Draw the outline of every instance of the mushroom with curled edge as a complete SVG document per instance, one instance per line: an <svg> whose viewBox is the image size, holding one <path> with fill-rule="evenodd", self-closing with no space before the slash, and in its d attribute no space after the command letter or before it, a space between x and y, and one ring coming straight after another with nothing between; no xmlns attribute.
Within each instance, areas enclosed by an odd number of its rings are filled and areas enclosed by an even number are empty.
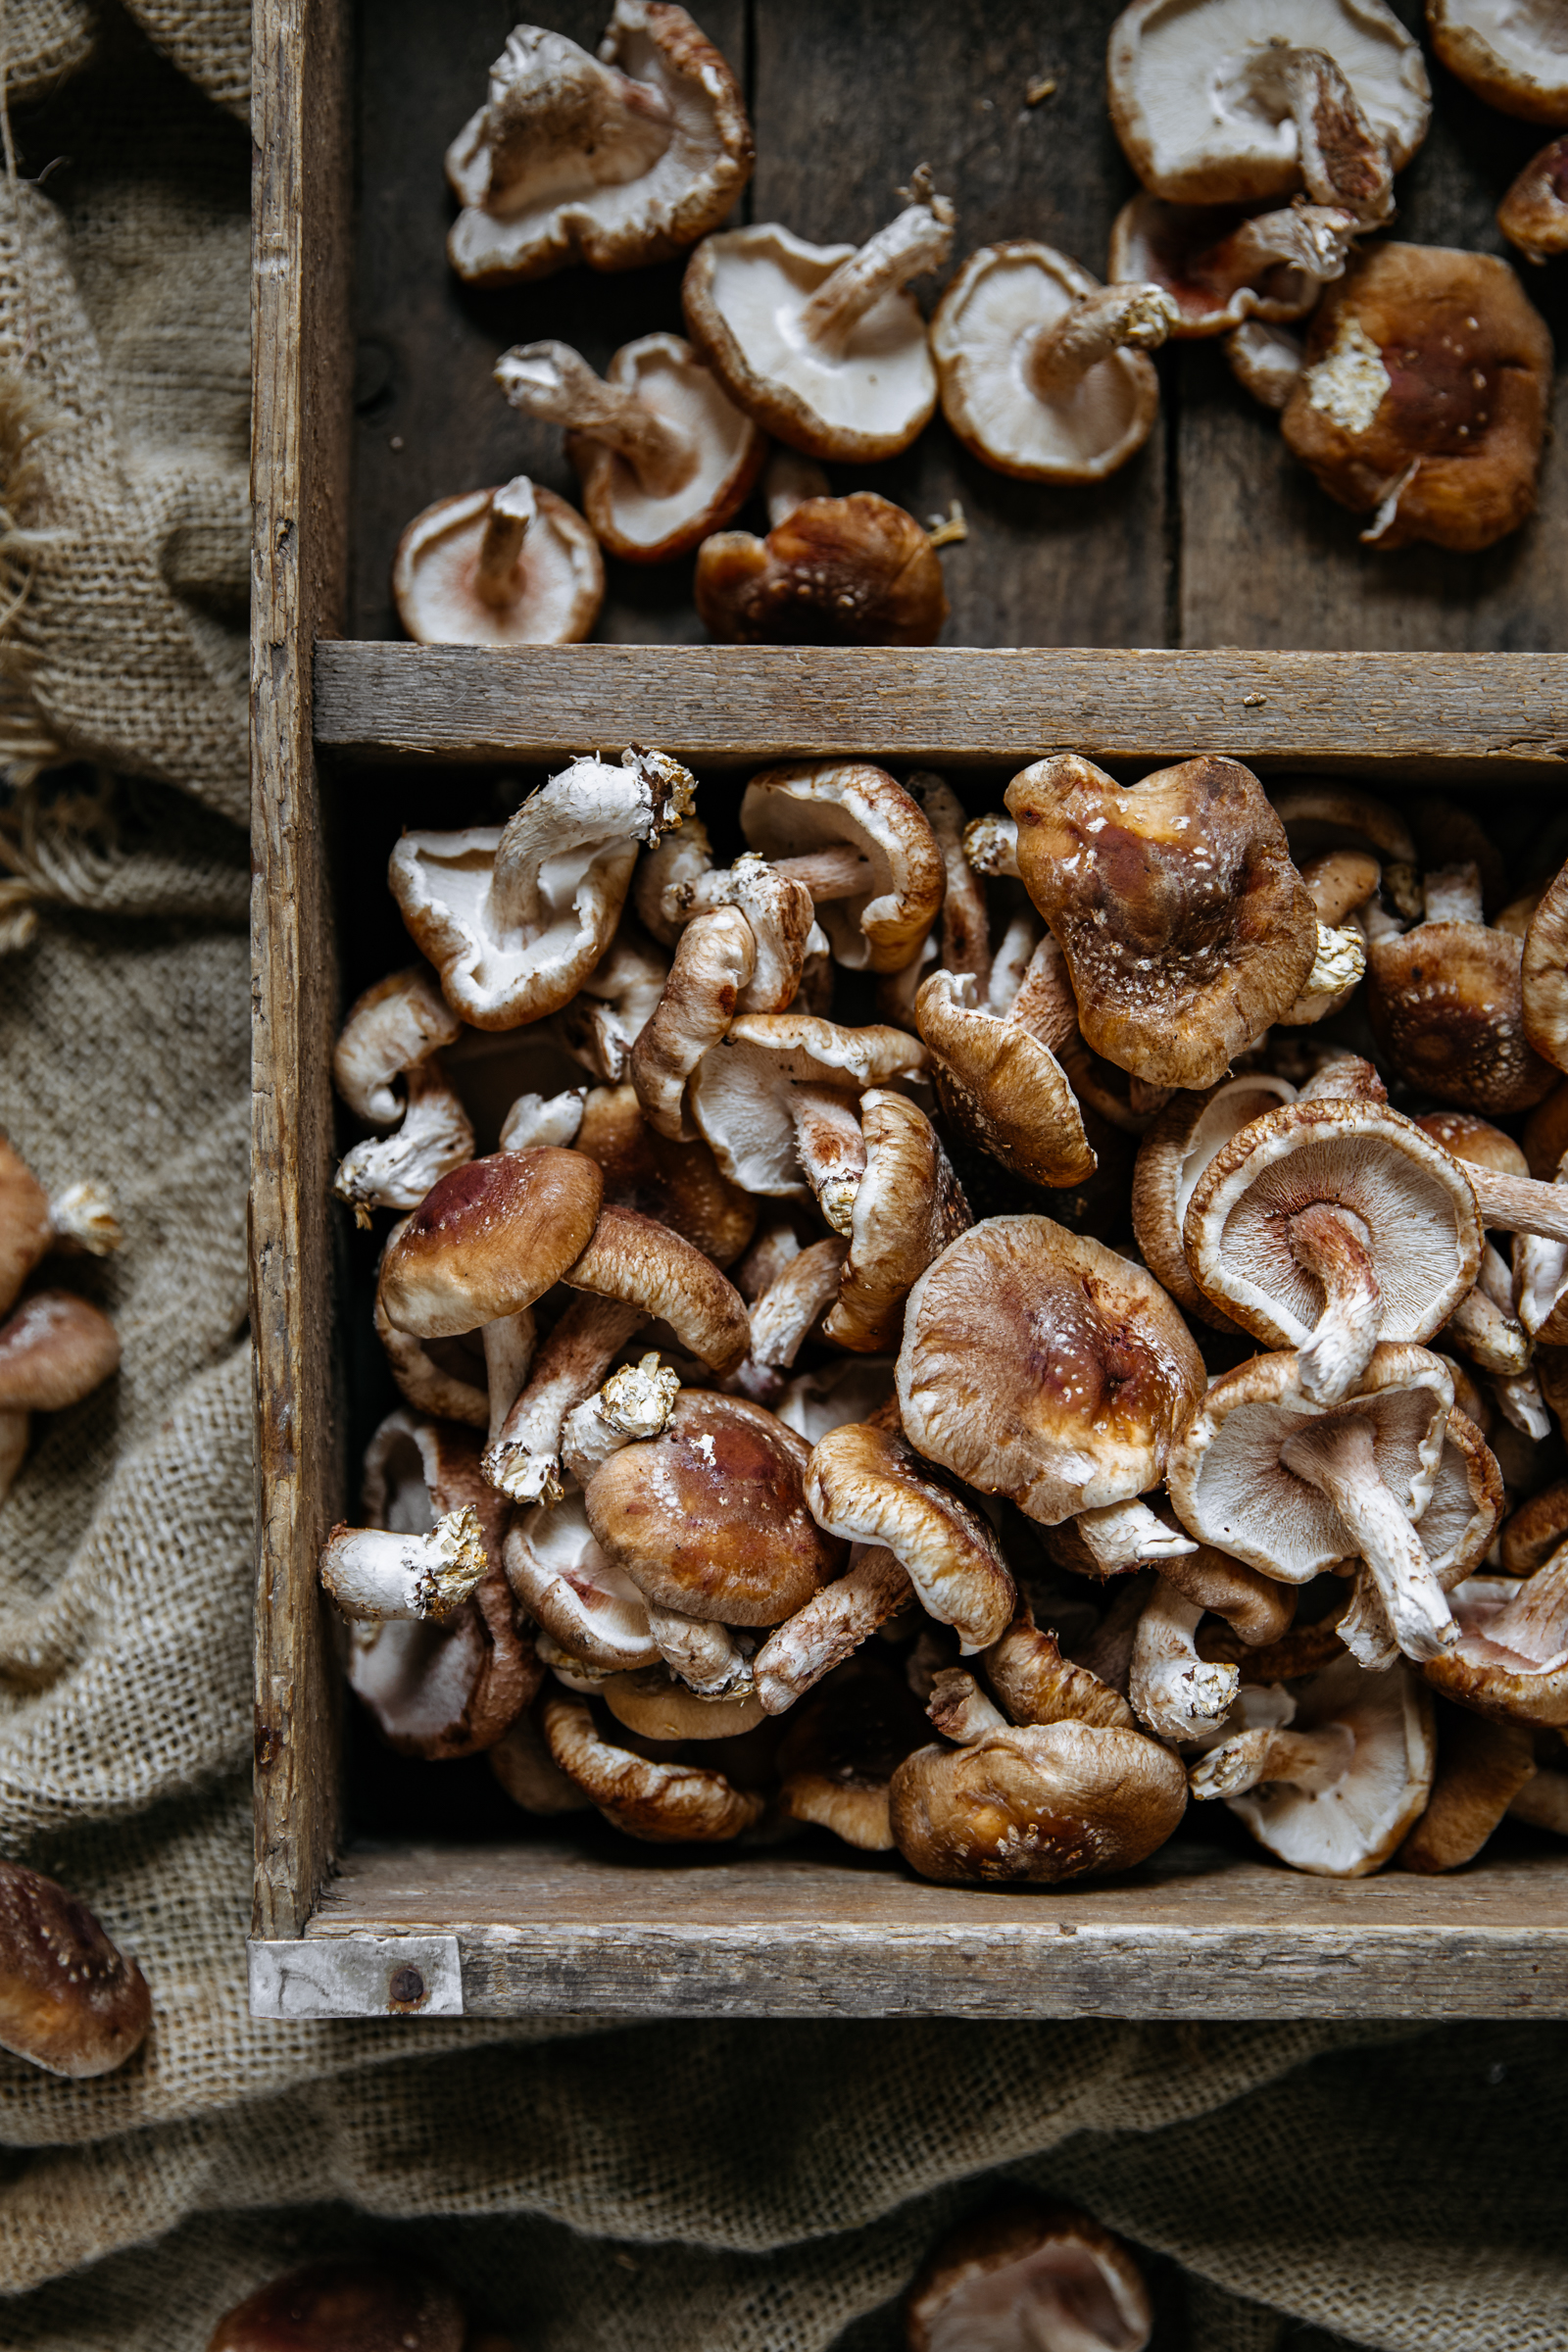
<svg viewBox="0 0 1568 2352"><path fill-rule="evenodd" d="M910 1291L897 1375L904 1434L918 1452L984 1494L1001 1494L1048 1527L1069 1518L1111 1565L1187 1547L1137 1499L1160 1482L1171 1447L1202 1396L1205 1376L1200 1354L1176 1307L1144 1268L1042 1216L987 1219L951 1244Z"/></svg>
<svg viewBox="0 0 1568 2352"><path fill-rule="evenodd" d="M853 1543L848 1568L771 1633L752 1660L752 1675L761 1705L769 1715L781 1714L859 1648L874 1631L900 1617L914 1601L914 1586L900 1557L880 1544Z"/></svg>
<svg viewBox="0 0 1568 2352"><path fill-rule="evenodd" d="M1010 1720L1019 1726L1072 1720L1102 1728L1137 1729L1137 1720L1126 1698L1092 1668L1064 1656L1056 1634L1036 1624L1031 1604L1020 1596L1018 1612L1001 1637L984 1653L980 1661L992 1689Z"/></svg>
<svg viewBox="0 0 1568 2352"><path fill-rule="evenodd" d="M736 1788L720 1771L681 1762L651 1759L600 1733L587 1699L562 1691L545 1696L541 1721L552 1760L587 1796L604 1818L630 1837L648 1842L724 1842L737 1838L760 1820L766 1801L760 1793Z"/></svg>
<svg viewBox="0 0 1568 2352"><path fill-rule="evenodd" d="M1566 864L1545 885L1526 930L1519 977L1525 1036L1536 1053L1558 1069L1568 1069L1568 868ZM1553 1170L1563 1153L1560 1147L1546 1154Z"/></svg>
<svg viewBox="0 0 1568 2352"><path fill-rule="evenodd" d="M1048 1884L1133 1867L1164 1842L1181 1821L1188 1793L1181 1762L1168 1747L1136 1732L1069 1720L1012 1727L960 1669L938 1674L929 1713L960 1745L920 1747L898 1766L890 1787L890 1821L900 1854L923 1877L945 1884L1028 1882Z"/></svg>
<svg viewBox="0 0 1568 2352"><path fill-rule="evenodd" d="M1491 1720L1457 1707L1440 1708L1437 1725L1437 1769L1427 1805L1397 1851L1397 1867L1424 1875L1440 1874L1465 1865L1479 1853L1536 1772L1531 1734L1524 1724Z"/></svg>
<svg viewBox="0 0 1568 2352"><path fill-rule="evenodd" d="M1258 1357L1216 1379L1171 1453L1168 1473L1171 1501L1189 1534L1284 1582L1300 1585L1357 1555L1366 1563L1398 1649L1419 1661L1435 1657L1458 1638L1446 1596L1416 1528L1438 1482L1452 1400L1452 1379L1441 1358L1414 1345L1386 1343L1377 1347L1356 1388L1331 1408L1317 1406L1302 1393L1299 1361L1289 1351ZM1382 1640L1368 1639L1375 1655Z"/></svg>
<svg viewBox="0 0 1568 2352"><path fill-rule="evenodd" d="M1384 1065L1409 1084L1453 1106L1492 1116L1528 1109L1554 1085L1553 1067L1530 1044L1522 995L1524 942L1484 922L1479 874L1472 863L1426 875L1426 918L1407 932L1369 940L1367 952L1367 1010Z"/></svg>
<svg viewBox="0 0 1568 2352"><path fill-rule="evenodd" d="M1128 790L1076 754L1040 760L1011 780L1004 801L1018 827L1017 858L1021 879L1063 950L1084 1038L1099 1054L1152 1085L1205 1088L1299 996L1315 963L1317 937L1316 909L1290 859L1283 827L1250 770L1230 760L1203 757L1150 775Z"/></svg>
<svg viewBox="0 0 1568 2352"><path fill-rule="evenodd" d="M1294 1693L1295 1711L1287 1725L1242 1728L1196 1760L1188 1776L1195 1800L1223 1799L1262 1846L1293 1867L1310 1875L1345 1879L1365 1876L1390 1860L1427 1804L1437 1763L1431 1693L1403 1661L1375 1674L1347 1657L1327 1667Z"/></svg>
<svg viewBox="0 0 1568 2352"><path fill-rule="evenodd" d="M612 944L640 846L655 843L690 809L694 788L689 772L662 754L631 750L615 767L595 759L579 759L524 801L504 828L474 827L456 833L404 833L391 855L388 882L412 936L436 967L447 1004L473 1027L509 1030L561 1010L587 980Z"/></svg>
<svg viewBox="0 0 1568 2352"><path fill-rule="evenodd" d="M12 1307L28 1276L49 1252L105 1256L120 1249L122 1237L114 1203L106 1192L90 1181L74 1182L52 1199L6 1137L0 1133L0 1316Z"/></svg>
<svg viewBox="0 0 1568 2352"><path fill-rule="evenodd" d="M844 496L805 500L771 527L765 538L746 531L717 531L706 538L699 552L693 592L697 612L712 639L725 644L817 644L925 646L935 644L949 611L939 560L929 534L911 514L878 493L859 491Z"/></svg>
<svg viewBox="0 0 1568 2352"><path fill-rule="evenodd" d="M1354 214L1335 204L1249 212L1227 207L1176 205L1145 192L1130 199L1112 224L1108 271L1113 284L1152 285L1162 292L1175 315L1168 330L1174 339L1280 334L1285 325L1307 316L1319 298L1323 285L1343 273L1357 226Z"/></svg>
<svg viewBox="0 0 1568 2352"><path fill-rule="evenodd" d="M0 2047L51 2074L74 2080L101 2076L123 2065L144 2042L152 2023L151 1995L139 1966L120 1951L89 1907L52 1880L12 1860L0 1860Z"/></svg>
<svg viewBox="0 0 1568 2352"><path fill-rule="evenodd" d="M483 1454L484 1476L516 1502L560 1499L562 1453L567 1418L591 1399L620 1348L649 1320L669 1325L680 1347L718 1374L733 1371L745 1357L750 1332L744 1302L722 1273L693 1245L653 1219L619 1207L602 1210L586 1249L557 1278L585 1296L571 1303L540 1350L527 1380ZM653 1436L662 1427L670 1403L666 1376L656 1373L640 1381L636 1395L617 1396L617 1417Z"/></svg>
<svg viewBox="0 0 1568 2352"><path fill-rule="evenodd" d="M578 472L584 508L598 541L608 552L629 563L658 564L686 555L730 519L748 498L765 459L765 438L731 400L689 343L672 334L655 332L616 350L602 380L572 348L554 339L511 348L496 364L494 377L514 410L566 428L566 454Z"/></svg>
<svg viewBox="0 0 1568 2352"><path fill-rule="evenodd" d="M838 1297L823 1320L823 1335L828 1344L860 1353L873 1353L898 1344L909 1288L943 1249L972 1223L967 1201L929 1118L906 1097L888 1089L870 1089L859 1099L858 1119L865 1159L850 1211L847 1251L840 1273Z"/></svg>
<svg viewBox="0 0 1568 2352"><path fill-rule="evenodd" d="M1055 1050L1065 1045L1063 997L1070 1005L1070 993L1057 984L1060 951L1049 932L1040 942L1015 993L1000 1012L982 1001L974 976L943 967L921 983L914 1004L915 1026L930 1053L937 1096L948 1118L966 1140L989 1152L1012 1173L1054 1189L1086 1182L1098 1166L1079 1102ZM1075 1011L1064 1015L1076 1035Z"/></svg>
<svg viewBox="0 0 1568 2352"><path fill-rule="evenodd" d="M937 386L923 317L906 287L911 279L942 267L950 253L955 216L950 200L934 192L929 171L922 167L913 174L905 209L863 246L815 246L774 222L721 232L701 243L687 266L681 297L688 333L740 408L776 438L813 458L866 463L893 457L915 440L936 406Z"/></svg>
<svg viewBox="0 0 1568 2352"><path fill-rule="evenodd" d="M384 1207L406 1212L416 1208L437 1181L474 1156L474 1133L466 1112L434 1054L408 1070L405 1080L406 1095L403 1120L391 1136L369 1138L351 1148L340 1162L331 1189L334 1197L352 1208L358 1227L370 1229L372 1208Z"/></svg>
<svg viewBox="0 0 1568 2352"><path fill-rule="evenodd" d="M606 579L598 543L585 521L566 502L522 474L499 487L443 498L422 511L404 530L393 561L393 600L406 634L417 643L480 646L578 643L589 635L603 603Z"/></svg>
<svg viewBox="0 0 1568 2352"><path fill-rule="evenodd" d="M1281 421L1286 444L1331 497L1371 519L1362 542L1390 551L1419 540L1464 552L1479 552L1521 525L1534 510L1552 372L1551 337L1506 263L1491 255L1391 242L1367 249L1328 290L1308 329L1304 368Z"/></svg>
<svg viewBox="0 0 1568 2352"><path fill-rule="evenodd" d="M514 1514L508 1527L501 1557L514 1595L565 1652L585 1664L608 1674L658 1664L662 1654L652 1633L647 1607L635 1584L601 1550L590 1528L581 1493L574 1493L552 1505L539 1504Z"/></svg>
<svg viewBox="0 0 1568 2352"><path fill-rule="evenodd" d="M837 962L849 969L899 971L913 958L943 905L947 874L943 854L924 808L882 768L863 760L788 762L753 776L741 801L740 825L750 848L768 859L776 872L806 883Z"/></svg>
<svg viewBox="0 0 1568 2352"><path fill-rule="evenodd" d="M1479 1567L1492 1547L1505 1505L1500 1466L1475 1424L1457 1404L1449 1413L1441 1459L1430 1496L1414 1524L1434 1577L1445 1592L1450 1592ZM1376 1669L1394 1664L1400 1653L1373 1573L1364 1562L1355 1568L1351 1599L1337 1617L1337 1631L1347 1646L1364 1667Z"/></svg>
<svg viewBox="0 0 1568 2352"><path fill-rule="evenodd" d="M1202 1659L1194 1639L1204 1612L1201 1606L1161 1576L1139 1618L1130 1666L1128 1696L1141 1725L1172 1743L1201 1738L1223 1725L1240 1688L1240 1669L1235 1665Z"/></svg>
<svg viewBox="0 0 1568 2352"><path fill-rule="evenodd" d="M1446 1331L1453 1346L1490 1376L1494 1396L1508 1421L1538 1441L1549 1435L1551 1424L1531 1366L1534 1344L1513 1310L1513 1274L1492 1242L1485 1242L1476 1286L1450 1314ZM1507 1177L1528 1178L1528 1164L1518 1145L1498 1129L1469 1112L1443 1111L1424 1114L1416 1123L1456 1159ZM1515 1243L1516 1259L1529 1245Z"/></svg>
<svg viewBox="0 0 1568 2352"><path fill-rule="evenodd" d="M24 1460L34 1412L59 1412L85 1399L118 1369L121 1359L120 1337L108 1316L85 1299L64 1290L41 1290L25 1296L0 1325L0 1501L10 1490Z"/></svg>
<svg viewBox="0 0 1568 2352"><path fill-rule="evenodd" d="M1479 1576L1455 1586L1451 1598L1458 1638L1441 1659L1432 1660L1428 1680L1446 1696L1490 1717L1551 1727L1568 1726L1568 1544L1563 1544L1528 1578Z"/></svg>
<svg viewBox="0 0 1568 2352"><path fill-rule="evenodd" d="M1335 851L1308 861L1300 870L1317 914L1317 959L1300 998L1278 1018L1286 1026L1309 1026L1345 1009L1366 969L1366 933L1361 913L1376 899L1382 873L1375 859L1350 851Z"/></svg>
<svg viewBox="0 0 1568 2352"><path fill-rule="evenodd" d="M721 1176L707 1146L700 1141L674 1142L660 1135L643 1116L631 1084L596 1088L587 1095L575 1138L576 1148L598 1162L604 1178L604 1202L653 1218L694 1245L719 1268L729 1268L751 1243L757 1226L756 1204Z"/></svg>
<svg viewBox="0 0 1568 2352"><path fill-rule="evenodd" d="M1176 305L1154 284L1103 286L1083 267L1048 245L1019 239L981 247L963 266L939 302L929 330L945 416L956 435L979 462L1013 478L1072 485L1102 480L1129 461L1148 438L1158 408L1158 379L1147 353L1164 343L1175 322Z"/></svg>
<svg viewBox="0 0 1568 2352"><path fill-rule="evenodd" d="M1088 2213L1008 2184L1006 2191L950 2230L929 2253L909 2290L904 2312L906 2352L1145 2352L1154 2321L1148 2289L1130 2250Z"/></svg>
<svg viewBox="0 0 1568 2352"><path fill-rule="evenodd" d="M1505 237L1533 263L1540 266L1568 248L1568 138L1558 137L1531 159L1510 185L1497 209L1496 221Z"/></svg>
<svg viewBox="0 0 1568 2352"><path fill-rule="evenodd" d="M1269 323L1250 317L1226 334L1223 346L1228 367L1238 382L1263 407L1280 414L1288 406L1304 364L1304 340L1285 325Z"/></svg>
<svg viewBox="0 0 1568 2352"><path fill-rule="evenodd" d="M1434 1336L1473 1286L1481 1264L1483 1234L1472 1189L1459 1163L1409 1121L1384 1104L1329 1099L1291 1102L1250 1121L1214 1154L1191 1194L1183 1225L1183 1242L1193 1279L1210 1301L1267 1347L1298 1349L1302 1396L1321 1405L1333 1404L1356 1386L1379 1341L1425 1341Z"/></svg>
<svg viewBox="0 0 1568 2352"><path fill-rule="evenodd" d="M439 1616L353 1623L348 1679L390 1745L401 1752L439 1762L482 1751L502 1737L537 1692L543 1674L531 1642L518 1627L501 1559L505 1508L481 1477L477 1437L467 1429L398 1410L381 1423L366 1452L363 1500L368 1527L398 1536L428 1536L446 1514L470 1504L478 1520L486 1568L469 1596Z"/></svg>
<svg viewBox="0 0 1568 2352"><path fill-rule="evenodd" d="M614 1674L604 1684L601 1694L608 1711L621 1727L649 1740L664 1743L731 1739L759 1728L765 1716L757 1691L746 1690L720 1696L702 1695L672 1674L662 1660L645 1668Z"/></svg>
<svg viewBox="0 0 1568 2352"><path fill-rule="evenodd" d="M929 1738L923 1711L902 1673L890 1661L861 1655L842 1666L803 1699L784 1732L777 1755L782 1809L793 1820L827 1829L849 1845L867 1851L892 1851L894 1843L889 1815L889 1783L900 1761Z"/></svg>
<svg viewBox="0 0 1568 2352"><path fill-rule="evenodd" d="M1427 22L1435 50L1446 67L1489 105L1522 120L1556 126L1568 123L1568 32L1557 10L1549 5L1517 5L1517 0L1427 0Z"/></svg>
<svg viewBox="0 0 1568 2352"><path fill-rule="evenodd" d="M490 72L487 99L447 150L446 175L463 209L448 237L448 257L461 277L483 286L542 277L576 260L600 270L618 270L668 259L719 224L750 178L755 152L741 93L724 60L684 10L663 0L617 0L597 58L558 31L517 25Z"/></svg>
<svg viewBox="0 0 1568 2352"><path fill-rule="evenodd" d="M1380 864L1382 889L1396 913L1408 920L1420 916L1423 905L1417 846L1409 825L1392 805L1370 794L1330 781L1272 788L1269 797L1285 828L1293 859L1303 869L1315 857L1346 850L1372 857Z"/></svg>
<svg viewBox="0 0 1568 2352"><path fill-rule="evenodd" d="M751 1342L748 1357L730 1382L736 1391L770 1406L778 1400L802 1344L839 1298L841 1277L848 1250L848 1243L836 1234L797 1250L751 1305Z"/></svg>
<svg viewBox="0 0 1568 2352"><path fill-rule="evenodd" d="M1179 1090L1156 1115L1140 1142L1130 1201L1133 1231L1145 1262L1166 1290L1185 1309L1221 1329L1235 1330L1233 1318L1205 1296L1192 1276L1183 1242L1184 1221L1194 1191L1219 1152L1255 1119L1294 1100L1296 1091L1286 1079L1263 1071L1250 1071L1203 1091Z"/></svg>

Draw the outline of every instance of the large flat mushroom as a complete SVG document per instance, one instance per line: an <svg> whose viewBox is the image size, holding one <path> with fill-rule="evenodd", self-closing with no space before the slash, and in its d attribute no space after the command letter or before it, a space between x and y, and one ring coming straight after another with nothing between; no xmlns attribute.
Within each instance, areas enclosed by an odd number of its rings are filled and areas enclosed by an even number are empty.
<svg viewBox="0 0 1568 2352"><path fill-rule="evenodd" d="M699 616L716 642L734 644L821 644L925 646L935 643L949 612L940 564L928 532L905 510L873 491L857 491L846 497L817 496L799 503L761 538L748 531L719 531L705 539L699 552L693 594Z"/></svg>

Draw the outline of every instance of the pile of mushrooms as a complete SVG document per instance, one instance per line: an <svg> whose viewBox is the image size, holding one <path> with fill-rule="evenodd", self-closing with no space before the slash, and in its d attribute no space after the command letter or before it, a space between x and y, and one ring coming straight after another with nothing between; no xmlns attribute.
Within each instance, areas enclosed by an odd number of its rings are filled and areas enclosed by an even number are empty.
<svg viewBox="0 0 1568 2352"><path fill-rule="evenodd" d="M1432 800L1404 810L1338 784L1266 791L1239 762L1200 756L1124 786L1072 753L1036 761L972 817L944 779L855 760L781 762L746 783L721 855L678 760L649 749L572 762L496 826L404 835L388 875L417 956L350 1008L333 1063L343 1101L371 1134L346 1150L335 1190L382 1237L373 1319L399 1397L367 1449L360 1524L335 1528L320 1557L352 1685L385 1740L432 1763L482 1753L525 1812L588 1809L644 1841L757 1842L818 1829L950 1884L1052 1883L1142 1864L1197 1802L1220 1801L1281 1862L1333 1877L1467 1860L1505 1813L1568 1831L1568 873L1509 879L1473 814Z"/></svg>

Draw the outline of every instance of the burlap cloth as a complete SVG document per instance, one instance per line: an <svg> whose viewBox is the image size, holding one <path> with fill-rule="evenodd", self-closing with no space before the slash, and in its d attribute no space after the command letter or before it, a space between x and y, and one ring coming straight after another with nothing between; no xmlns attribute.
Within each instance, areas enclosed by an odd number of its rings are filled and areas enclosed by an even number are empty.
<svg viewBox="0 0 1568 2352"><path fill-rule="evenodd" d="M150 2046L120 2075L74 2086L0 2057L0 2346L198 2352L217 2314L264 2276L318 2247L369 2243L426 2252L530 2352L886 2352L898 2339L894 2305L924 2245L1000 2169L1082 2198L1154 2256L1165 2343L1206 2352L1277 2352L1317 2340L1298 2322L1399 2352L1544 2352L1568 2346L1568 2231L1560 2152L1568 2120L1564 2034L1541 2025L1426 2032L1334 2026L845 2024L252 2025L243 1995L250 1860L250 1380L245 1336L246 958L243 785L248 144L172 67L230 106L243 100L245 23L233 0L131 10L163 58L122 18L68 0L7 0L12 89L75 77L16 117L21 175L69 155L44 191L8 176L0 186L0 503L10 613L0 657L12 788L0 820L0 1119L48 1185L92 1173L118 1190L128 1239L120 1258L68 1271L118 1318L124 1368L85 1405L49 1421L0 1519L0 1845L80 1889L148 1974L158 2013Z"/></svg>

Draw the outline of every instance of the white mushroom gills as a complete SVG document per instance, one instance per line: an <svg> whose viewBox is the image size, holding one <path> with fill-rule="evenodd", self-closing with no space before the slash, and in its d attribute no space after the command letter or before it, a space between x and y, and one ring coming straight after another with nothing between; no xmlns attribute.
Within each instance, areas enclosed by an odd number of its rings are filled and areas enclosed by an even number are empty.
<svg viewBox="0 0 1568 2352"><path fill-rule="evenodd" d="M341 1162L332 1186L333 1195L352 1208L359 1228L369 1229L374 1206L412 1212L440 1178L473 1157L474 1134L462 1104L433 1057L407 1072L407 1107L401 1125L391 1136L370 1138L352 1148Z"/></svg>
<svg viewBox="0 0 1568 2352"><path fill-rule="evenodd" d="M943 267L950 255L956 215L951 200L935 193L929 168L921 165L911 176L910 202L891 222L832 271L802 307L797 329L806 343L828 361L842 358L858 323L888 294L902 291L911 278Z"/></svg>
<svg viewBox="0 0 1568 2352"><path fill-rule="evenodd" d="M692 480L701 459L695 438L625 387L606 383L570 347L554 339L510 349L497 364L493 373L511 406L539 419L555 423L610 447L629 465L644 494L655 499L674 496Z"/></svg>
<svg viewBox="0 0 1568 2352"><path fill-rule="evenodd" d="M1348 1412L1309 1424L1287 1439L1279 1457L1286 1468L1327 1496L1371 1572L1400 1651L1418 1661L1438 1657L1457 1640L1457 1627L1414 1526L1378 1472L1372 1422Z"/></svg>
<svg viewBox="0 0 1568 2352"><path fill-rule="evenodd" d="M320 1556L319 1573L323 1586L346 1617L364 1623L409 1620L440 1622L467 1598L488 1568L478 1517L471 1505L441 1516L426 1535L342 1527L332 1534Z"/></svg>

